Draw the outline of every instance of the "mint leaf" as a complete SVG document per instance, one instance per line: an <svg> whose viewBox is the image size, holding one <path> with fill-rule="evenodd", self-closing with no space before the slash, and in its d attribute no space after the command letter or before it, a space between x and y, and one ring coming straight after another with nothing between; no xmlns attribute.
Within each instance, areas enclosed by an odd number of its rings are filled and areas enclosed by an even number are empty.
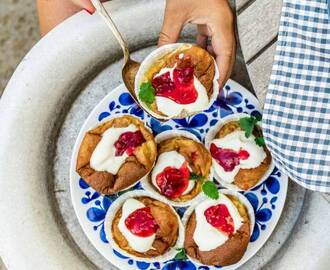
<svg viewBox="0 0 330 270"><path fill-rule="evenodd" d="M187 257L186 252L184 248L177 249L178 253L176 254L174 259L177 260L187 260Z"/></svg>
<svg viewBox="0 0 330 270"><path fill-rule="evenodd" d="M255 139L255 143L259 146L261 147L265 145L265 142L263 137L256 137Z"/></svg>
<svg viewBox="0 0 330 270"><path fill-rule="evenodd" d="M141 101L145 103L149 106L155 101L155 90L151 84L150 82L145 82L140 85L139 98Z"/></svg>
<svg viewBox="0 0 330 270"><path fill-rule="evenodd" d="M193 172L190 172L189 179L190 180L197 181L205 179L204 178L204 177Z"/></svg>
<svg viewBox="0 0 330 270"><path fill-rule="evenodd" d="M255 117L255 118L257 121L258 122L262 120L262 115L261 114L257 114Z"/></svg>
<svg viewBox="0 0 330 270"><path fill-rule="evenodd" d="M255 123L255 119L252 115L251 117L245 117L241 118L239 122L240 124L240 128L245 131L245 134L246 138L249 138L252 133Z"/></svg>
<svg viewBox="0 0 330 270"><path fill-rule="evenodd" d="M244 117L240 119L239 124L240 122L240 128L245 131L245 134L246 138L249 138L252 133L257 122L261 121L261 115L257 115L256 117L252 116L248 117Z"/></svg>
<svg viewBox="0 0 330 270"><path fill-rule="evenodd" d="M203 192L209 197L209 198L217 200L219 198L219 194L218 189L215 184L214 182L210 181L205 181L202 187Z"/></svg>

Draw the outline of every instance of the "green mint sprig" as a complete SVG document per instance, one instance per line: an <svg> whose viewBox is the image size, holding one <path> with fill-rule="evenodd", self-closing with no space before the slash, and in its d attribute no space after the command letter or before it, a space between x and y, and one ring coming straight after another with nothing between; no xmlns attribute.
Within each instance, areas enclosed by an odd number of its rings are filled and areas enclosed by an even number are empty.
<svg viewBox="0 0 330 270"><path fill-rule="evenodd" d="M183 261L188 259L186 253L186 252L184 248L178 248L180 249L175 249L179 252L175 255L174 259L179 261Z"/></svg>
<svg viewBox="0 0 330 270"><path fill-rule="evenodd" d="M240 128L245 131L245 137L248 138L250 137L257 123L258 122L262 120L261 115L257 115L257 116L244 117L240 119L239 124L240 124ZM262 137L256 137L255 139L255 143L259 146L261 146L265 145L264 138Z"/></svg>
<svg viewBox="0 0 330 270"><path fill-rule="evenodd" d="M219 192L217 187L214 182L211 181L207 181L202 185L202 189L205 195L212 199L216 200L219 199Z"/></svg>
<svg viewBox="0 0 330 270"><path fill-rule="evenodd" d="M263 137L256 137L255 139L255 143L259 146L261 147L265 145L265 142Z"/></svg>
<svg viewBox="0 0 330 270"><path fill-rule="evenodd" d="M150 106L155 100L155 90L151 84L150 82L145 82L140 85L139 98L139 99L147 105Z"/></svg>
<svg viewBox="0 0 330 270"><path fill-rule="evenodd" d="M204 177L193 172L190 172L189 179L189 180L196 181L204 180L205 179Z"/></svg>

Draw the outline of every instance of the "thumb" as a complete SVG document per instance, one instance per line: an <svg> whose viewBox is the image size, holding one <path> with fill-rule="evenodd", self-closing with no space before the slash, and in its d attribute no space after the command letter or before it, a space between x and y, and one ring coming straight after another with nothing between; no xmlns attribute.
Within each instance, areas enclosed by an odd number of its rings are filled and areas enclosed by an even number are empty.
<svg viewBox="0 0 330 270"><path fill-rule="evenodd" d="M184 21L182 17L183 16L178 15L178 12L174 12L170 10L170 9L166 7L165 12L163 23L161 31L159 35L158 46L162 46L166 44L173 43L175 43L178 39L180 35L182 29L184 25Z"/></svg>
<svg viewBox="0 0 330 270"><path fill-rule="evenodd" d="M219 84L222 89L223 86L229 78L235 61L236 47L235 35L229 32L227 33L223 31L222 32L218 30L218 32L212 38L212 45L214 52L216 55L216 61L219 71Z"/></svg>

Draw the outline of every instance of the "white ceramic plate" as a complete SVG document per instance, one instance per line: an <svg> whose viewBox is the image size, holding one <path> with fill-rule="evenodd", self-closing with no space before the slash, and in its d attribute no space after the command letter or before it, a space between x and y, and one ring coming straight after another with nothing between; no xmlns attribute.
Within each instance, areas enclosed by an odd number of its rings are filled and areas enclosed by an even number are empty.
<svg viewBox="0 0 330 270"><path fill-rule="evenodd" d="M168 270L172 269L203 270L219 269L219 267L213 267L196 264L190 261L178 261L173 258L165 262L158 262L152 263L139 261L123 255L110 247L104 231L104 224L106 213L112 202L117 199L119 195L101 196L91 188L75 171L76 159L80 144L84 135L89 129L93 128L111 116L122 113L135 115L145 122L153 131L155 135L167 130L184 130L190 132L203 141L206 134L210 127L216 124L221 118L234 113L260 114L261 109L257 100L250 92L230 79L212 106L206 111L184 119L159 122L145 113L134 101L122 85L110 92L92 111L84 124L78 136L72 156L70 172L70 183L72 200L76 214L85 233L94 246L105 258L118 267L125 270L142 269L148 270L161 269ZM225 267L221 269L235 269L252 257L265 243L274 229L280 217L285 201L287 190L288 178L275 168L271 175L262 183L251 191L243 193L253 206L255 213L255 225L248 248L243 258L235 265ZM187 208L176 207L177 212L181 217ZM137 183L134 189L142 189L141 184Z"/></svg>

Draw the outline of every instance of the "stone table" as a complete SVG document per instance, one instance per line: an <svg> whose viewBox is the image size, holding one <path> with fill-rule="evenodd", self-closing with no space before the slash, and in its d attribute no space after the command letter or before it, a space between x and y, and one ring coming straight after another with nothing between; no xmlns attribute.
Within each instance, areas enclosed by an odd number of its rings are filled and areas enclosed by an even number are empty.
<svg viewBox="0 0 330 270"><path fill-rule="evenodd" d="M278 32L278 27L282 3L281 0L236 0L237 24L239 38L239 42L241 46L244 58L253 87L261 103L263 103L267 92L267 88L276 47L276 43Z"/></svg>

